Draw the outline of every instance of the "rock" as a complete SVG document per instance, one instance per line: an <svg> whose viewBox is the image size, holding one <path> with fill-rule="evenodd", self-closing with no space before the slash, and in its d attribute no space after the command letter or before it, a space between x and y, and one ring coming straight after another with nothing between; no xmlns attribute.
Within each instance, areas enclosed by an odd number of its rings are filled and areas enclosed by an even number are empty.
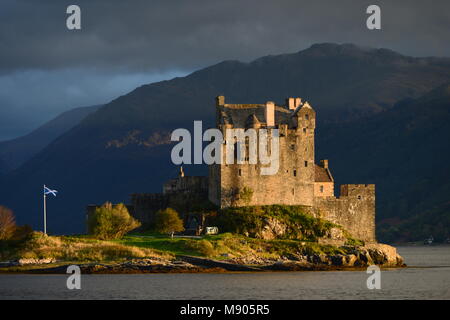
<svg viewBox="0 0 450 320"><path fill-rule="evenodd" d="M372 259L374 264L386 267L394 267L403 265L403 258L397 254L396 248L386 244L372 243L374 244L369 244L364 247L367 251Z"/></svg>
<svg viewBox="0 0 450 320"><path fill-rule="evenodd" d="M355 264L358 258L357 257L355 254L347 254L349 255L345 255L343 261L343 266L350 267L356 266L355 265Z"/></svg>
<svg viewBox="0 0 450 320"><path fill-rule="evenodd" d="M330 257L324 254L313 254L315 255L308 256L307 261L314 264L321 265L332 265L333 263Z"/></svg>
<svg viewBox="0 0 450 320"><path fill-rule="evenodd" d="M266 224L262 229L258 236L263 239L268 240L272 240L277 238L281 238L286 232L287 226L279 221L280 220L270 217L264 220Z"/></svg>
<svg viewBox="0 0 450 320"><path fill-rule="evenodd" d="M293 271L301 271L312 270L316 268L316 266L315 265L305 261L299 262L301 261L277 261L277 262L267 267L271 270Z"/></svg>
<svg viewBox="0 0 450 320"><path fill-rule="evenodd" d="M343 266L345 263L345 256L341 255L332 255L334 256L330 256L330 258L332 265L337 266Z"/></svg>
<svg viewBox="0 0 450 320"><path fill-rule="evenodd" d="M48 258L40 259L30 258L26 259L22 258L22 259L17 260L18 265L22 265L37 264L47 264L56 262L56 259L52 258Z"/></svg>
<svg viewBox="0 0 450 320"><path fill-rule="evenodd" d="M405 266L403 257L402 257L398 254L397 253L396 262L397 266Z"/></svg>
<svg viewBox="0 0 450 320"><path fill-rule="evenodd" d="M361 248L358 252L357 257L357 261L355 261L355 266L360 266L358 267L365 266L366 266L374 264L373 260L366 248L361 247Z"/></svg>

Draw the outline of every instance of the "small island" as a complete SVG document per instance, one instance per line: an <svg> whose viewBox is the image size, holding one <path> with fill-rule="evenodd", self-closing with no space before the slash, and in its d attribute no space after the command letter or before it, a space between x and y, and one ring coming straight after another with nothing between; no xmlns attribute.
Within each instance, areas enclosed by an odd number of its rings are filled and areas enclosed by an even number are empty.
<svg viewBox="0 0 450 320"><path fill-rule="evenodd" d="M387 245L374 243L366 244L350 236L345 230L334 224L302 213L299 207L290 207L275 205L264 207L246 207L221 211L215 218L217 223L224 227L233 228L236 233L222 233L217 235L183 236L146 232L129 234L117 239L103 240L94 235L64 236L48 236L40 232L32 232L22 239L2 241L0 272L47 273L65 273L68 266L72 264L79 265L83 273L157 273L176 272L277 271L350 270L361 269L374 264L384 267L399 267L404 266L402 258L398 255L395 248ZM344 244L340 246L325 243L338 234L343 237Z"/></svg>
<svg viewBox="0 0 450 320"><path fill-rule="evenodd" d="M131 194L131 204L117 204L89 205L86 210L88 235L50 236L21 227L0 240L0 272L65 273L68 265L78 264L84 273L147 273L170 272L256 272L269 271L344 270L362 268L372 265L383 267L401 267L405 265L394 247L377 243L375 235L375 184L341 184L339 197L335 196L333 177L327 159L316 165L314 138L316 122L316 113L309 103L299 98L287 98L285 105L276 105L270 101L264 104L226 104L223 95L216 98L216 126L225 136L228 129L279 130L279 157L277 173L272 175L260 174L264 167L261 163L252 164L245 156L243 163L227 164L222 162L209 165L209 176L186 176L182 167L177 178L166 181L162 193ZM222 144L221 156L226 157L227 145Z"/></svg>

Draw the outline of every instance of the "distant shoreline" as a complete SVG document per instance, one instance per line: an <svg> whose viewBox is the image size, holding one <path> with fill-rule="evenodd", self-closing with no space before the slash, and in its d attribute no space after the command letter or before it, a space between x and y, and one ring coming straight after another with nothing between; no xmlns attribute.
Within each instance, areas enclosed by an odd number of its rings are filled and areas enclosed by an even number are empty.
<svg viewBox="0 0 450 320"><path fill-rule="evenodd" d="M419 246L428 247L450 247L450 244L448 243L437 243L427 244L423 244L423 242L400 242L398 243L394 243L390 244L391 246L398 247L415 247Z"/></svg>

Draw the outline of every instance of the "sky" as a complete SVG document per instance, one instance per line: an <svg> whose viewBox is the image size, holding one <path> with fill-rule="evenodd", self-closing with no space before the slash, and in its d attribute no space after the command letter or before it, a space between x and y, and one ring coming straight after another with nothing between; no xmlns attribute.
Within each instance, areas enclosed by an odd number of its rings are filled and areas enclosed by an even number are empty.
<svg viewBox="0 0 450 320"><path fill-rule="evenodd" d="M77 107L107 103L141 85L186 75L195 70L226 60L250 61L265 55L298 52L318 42L348 43L379 48L388 48L406 55L417 56L450 56L450 0L404 0L376 1L354 0L220 0L94 0L1 0L0 5L0 141L23 135L64 111ZM81 30L68 30L66 26L67 6L77 4L81 10ZM381 30L367 30L367 6L375 4L381 8Z"/></svg>

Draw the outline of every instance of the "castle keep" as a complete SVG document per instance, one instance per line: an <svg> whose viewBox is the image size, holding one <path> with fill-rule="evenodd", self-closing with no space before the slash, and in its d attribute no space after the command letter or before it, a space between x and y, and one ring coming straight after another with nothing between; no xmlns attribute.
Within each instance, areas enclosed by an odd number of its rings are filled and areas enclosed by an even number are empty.
<svg viewBox="0 0 450 320"><path fill-rule="evenodd" d="M261 163L253 164L246 162L242 164L214 164L209 166L208 187L208 199L221 208L231 206L280 204L289 205L300 205L308 207L311 213L340 225L350 232L354 237L367 241L375 241L375 186L364 184L340 186L340 198L335 197L334 188L334 180L330 170L328 160L322 160L316 165L315 158L315 142L316 114L311 105L300 98L287 98L285 105L278 105L270 101L263 104L227 104L223 95L216 98L216 125L226 137L226 130L234 128L255 129L279 130L279 168L276 175L261 175ZM247 189L252 191L251 199L241 197L242 191ZM223 144L222 153L226 156L227 150Z"/></svg>
<svg viewBox="0 0 450 320"><path fill-rule="evenodd" d="M273 175L265 175L261 174L262 163L252 164L214 164L209 167L209 197L210 201L221 207L237 205L259 205L280 204L314 206L314 201L317 175L322 184L316 187L323 192L316 193L321 196L334 194L328 185L332 181L332 177L327 167L315 165L314 158L314 148L315 112L307 102L303 103L300 98L288 98L285 106L278 106L271 102L264 104L226 104L224 96L219 96L216 101L216 124L226 137L226 130L239 128L246 129L252 128L256 130L267 129L270 138L272 129L279 129L279 155L278 172ZM244 188L248 188L254 192L250 201L244 204L239 198L239 192ZM222 152L226 158L227 147L223 144ZM248 150L247 144L244 149Z"/></svg>
<svg viewBox="0 0 450 320"><path fill-rule="evenodd" d="M216 126L226 138L227 129L244 129L267 130L269 138L275 128L279 131L279 152L278 171L272 175L261 174L261 170L264 166L259 161L255 164L251 164L247 156L241 163L227 164L224 160L219 164L209 165L208 177L187 177L182 170L177 178L164 183L162 194L132 194L132 203L129 207L132 214L144 224L151 224L156 211L182 202L188 204L198 201L208 200L220 208L235 206L280 204L304 206L306 211L317 217L325 219L342 226L355 238L370 242L375 242L375 186L371 184L348 184L340 186L340 197L335 197L334 180L327 160L315 161L315 145L316 113L310 104L300 98L288 98L283 106L270 101L263 104L227 104L223 95L216 98ZM184 212L185 224L188 229L203 226L204 218ZM221 146L222 155L226 157L226 143ZM247 142L243 144L248 156L249 146ZM91 206L88 210L92 211L95 206Z"/></svg>

